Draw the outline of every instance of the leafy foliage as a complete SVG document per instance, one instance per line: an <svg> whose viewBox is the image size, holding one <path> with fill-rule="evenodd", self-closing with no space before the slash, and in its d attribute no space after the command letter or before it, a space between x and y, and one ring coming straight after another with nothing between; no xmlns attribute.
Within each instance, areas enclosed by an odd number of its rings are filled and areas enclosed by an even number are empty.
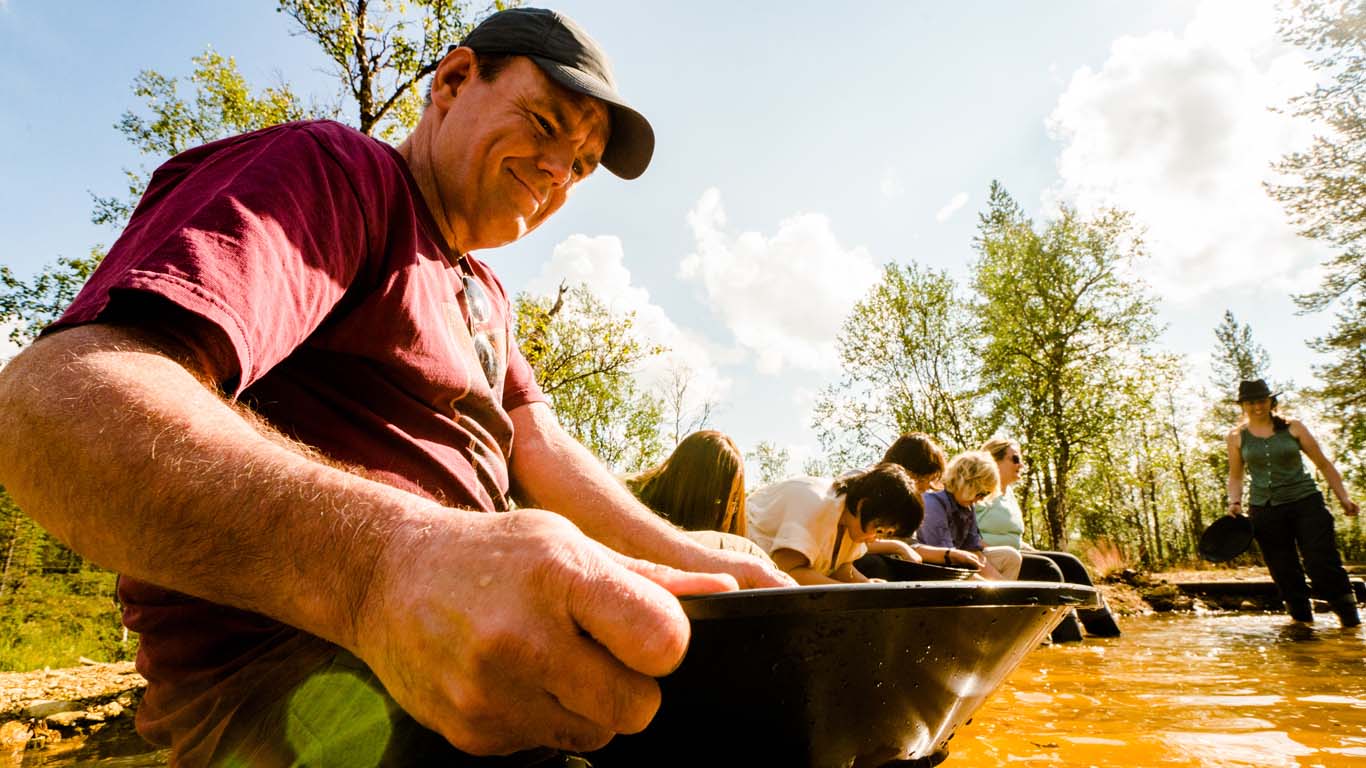
<svg viewBox="0 0 1366 768"><path fill-rule="evenodd" d="M1132 373L1143 369L1145 350L1156 336L1154 304L1130 269L1144 254L1127 214L1111 211L1089 220L1068 207L1039 232L1002 186L992 182L987 211L980 216L974 284L980 298L975 308L984 337L981 385L991 393L995 421L1021 438L1043 501L1050 546L1059 546L1068 528L1073 474L1087 458L1099 459L1124 416L1123 405L1138 390Z"/></svg>
<svg viewBox="0 0 1366 768"><path fill-rule="evenodd" d="M516 333L522 341L521 348L562 425L609 467L620 472L634 471L658 461L665 448L659 428L663 414L663 403L637 383L634 375L642 362L667 350L644 339L636 327L634 313L615 313L585 286L581 284L571 288L562 286L554 300L522 294L516 298Z"/></svg>
<svg viewBox="0 0 1366 768"><path fill-rule="evenodd" d="M127 110L115 126L140 153L159 163L189 148L233 135L310 117L334 117L337 109L315 106L307 109L287 84L266 88L254 95L234 60L209 49L193 60L195 67L189 78L193 91L188 97L182 95L180 81L151 70L143 70L134 80L132 93L145 103L147 115ZM94 196L93 222L121 228L128 220L149 179L147 172L124 169L129 183L126 198Z"/></svg>
<svg viewBox="0 0 1366 768"><path fill-rule="evenodd" d="M1264 379L1270 362L1269 356L1265 349L1253 339L1250 325L1239 323L1231 311L1226 310L1221 323L1215 328L1216 346L1210 357L1211 373L1211 382L1216 392L1226 393L1236 391L1238 383L1245 380Z"/></svg>
<svg viewBox="0 0 1366 768"><path fill-rule="evenodd" d="M948 274L911 266L885 265L882 278L853 309L837 340L843 373L841 381L824 389L814 405L812 427L832 465L850 468L872 463L903 431L922 431L937 435L955 450L975 446L988 431L983 420L973 407L978 398L975 328L970 306L958 296L956 286Z"/></svg>
<svg viewBox="0 0 1366 768"><path fill-rule="evenodd" d="M768 441L761 441L748 453L746 458L757 462L760 470L757 483L751 484L748 492L788 478L787 468L790 462L790 451Z"/></svg>
<svg viewBox="0 0 1366 768"><path fill-rule="evenodd" d="M1291 113L1316 125L1320 132L1306 150L1286 155L1276 167L1286 180L1269 186L1271 194L1282 203L1303 235L1327 243L1335 250L1318 289L1296 298L1307 311L1322 311L1337 306L1331 332L1310 343L1315 350L1331 357L1329 363L1315 369L1323 385L1311 394L1321 399L1338 435L1336 447L1344 473L1357 488L1366 487L1366 203L1366 68L1366 5L1353 1L1298 0L1289 6L1281 29L1287 40L1314 53L1314 68L1325 77L1315 89L1291 100Z"/></svg>
<svg viewBox="0 0 1366 768"><path fill-rule="evenodd" d="M363 132L391 141L400 139L417 124L424 101L418 85L434 71L449 46L461 40L474 26L476 16L462 0L385 0L377 5L365 0L279 0L277 10L295 20L303 33L317 43L334 67L336 74L356 108L356 127ZM510 4L500 2L485 11L500 10Z"/></svg>
<svg viewBox="0 0 1366 768"><path fill-rule="evenodd" d="M0 598L0 670L16 671L77 665L82 657L103 661L131 660L137 652L136 636L125 636L114 599L115 575L105 571L84 569L70 573L35 573L16 589Z"/></svg>
<svg viewBox="0 0 1366 768"><path fill-rule="evenodd" d="M0 324L13 325L8 338L18 346L25 346L38 336L43 328L59 317L76 295L103 258L104 253L96 247L87 257L71 259L62 257L29 281L18 278L8 266L0 265Z"/></svg>

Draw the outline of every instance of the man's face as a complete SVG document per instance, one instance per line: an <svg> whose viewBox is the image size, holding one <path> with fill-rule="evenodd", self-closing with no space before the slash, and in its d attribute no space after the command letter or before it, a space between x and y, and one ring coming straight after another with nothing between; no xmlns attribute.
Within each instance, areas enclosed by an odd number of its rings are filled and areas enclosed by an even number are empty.
<svg viewBox="0 0 1366 768"><path fill-rule="evenodd" d="M461 253L507 244L529 233L563 205L572 188L595 170L609 137L609 113L602 101L570 91L550 80L530 59L515 56L492 83L483 81L471 68L447 101L434 96L433 102L447 106L429 157L440 203L433 214L446 219ZM448 87L449 79L436 87Z"/></svg>

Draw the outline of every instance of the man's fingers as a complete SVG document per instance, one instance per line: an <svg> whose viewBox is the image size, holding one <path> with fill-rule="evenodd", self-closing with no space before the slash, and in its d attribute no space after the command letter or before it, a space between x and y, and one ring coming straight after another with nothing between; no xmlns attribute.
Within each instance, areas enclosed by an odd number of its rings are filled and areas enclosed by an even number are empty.
<svg viewBox="0 0 1366 768"><path fill-rule="evenodd" d="M753 562L745 564L738 574L738 580L743 588L793 587L798 583L788 574L772 565L756 558L752 558Z"/></svg>
<svg viewBox="0 0 1366 768"><path fill-rule="evenodd" d="M578 637L557 657L569 662L551 670L546 677L546 689L565 709L615 733L635 733L644 729L658 709L661 700L658 684L651 678L624 667L597 643L587 637Z"/></svg>
<svg viewBox="0 0 1366 768"><path fill-rule="evenodd" d="M485 717L466 718L462 717L448 718L438 723L423 723L436 730L452 744L463 751L476 755L504 755L519 751L540 747L577 751L590 751L602 748L614 735L613 731L566 709L556 698L544 691L505 691L507 701L516 706L516 711L494 712Z"/></svg>
<svg viewBox="0 0 1366 768"><path fill-rule="evenodd" d="M646 578L664 588L674 595L684 595L707 594L736 590L740 587L735 576L725 573L705 573L680 570L669 566L629 557L612 551L613 558L625 568Z"/></svg>
<svg viewBox="0 0 1366 768"><path fill-rule="evenodd" d="M569 617L623 664L640 673L654 677L666 675L682 661L690 635L690 625L676 597L655 581L625 565L632 560L602 547L605 556L576 573L568 594Z"/></svg>

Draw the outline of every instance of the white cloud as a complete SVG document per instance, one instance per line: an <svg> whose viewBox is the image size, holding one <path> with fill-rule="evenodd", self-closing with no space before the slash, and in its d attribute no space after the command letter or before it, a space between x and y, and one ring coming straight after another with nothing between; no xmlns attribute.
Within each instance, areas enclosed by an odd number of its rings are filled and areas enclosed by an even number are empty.
<svg viewBox="0 0 1366 768"><path fill-rule="evenodd" d="M775 374L785 366L815 371L833 371L839 367L834 341L844 318L877 279L880 271L864 248L847 249L836 240L825 215L803 213L782 221L772 236L750 231L732 235L725 230L726 219L719 191L714 188L705 191L687 218L696 240L696 250L681 261L679 277L698 283L708 304L734 334L736 342L756 355L759 372Z"/></svg>
<svg viewBox="0 0 1366 768"><path fill-rule="evenodd" d="M969 196L967 192L959 192L941 208L936 212L935 217L936 221L943 222L947 220L967 203Z"/></svg>
<svg viewBox="0 0 1366 768"><path fill-rule="evenodd" d="M644 338L669 348L668 352L644 363L637 378L645 387L663 386L675 370L687 370L690 376L685 410L699 407L704 399L723 401L732 383L718 371L714 356L725 356L725 350L714 350L706 340L679 326L659 306L652 303L648 290L632 284L630 271L625 267L622 243L618 237L575 234L558 244L538 275L528 285L528 291L538 295L553 295L563 280L571 284L584 283L615 313L634 312L636 325Z"/></svg>
<svg viewBox="0 0 1366 768"><path fill-rule="evenodd" d="M905 192L904 186L894 168L888 167L885 171L879 185L880 191L884 200L892 200L903 196Z"/></svg>
<svg viewBox="0 0 1366 768"><path fill-rule="evenodd" d="M19 326L17 322L12 321L4 323L0 323L0 368L17 354L22 348L10 340L10 333ZM1 4L5 0L0 0Z"/></svg>
<svg viewBox="0 0 1366 768"><path fill-rule="evenodd" d="M1075 72L1049 119L1050 131L1065 144L1059 158L1060 196L1087 212L1109 205L1134 212L1153 258L1143 275L1167 296L1188 300L1221 288L1260 283L1288 289L1312 284L1308 272L1322 256L1319 247L1296 236L1278 203L1268 197L1262 183L1272 178L1271 163L1307 140L1313 128L1289 116L1269 109L1310 88L1314 79L1302 53L1277 38L1274 5L1236 0L1207 0L1197 8L1192 22L1178 35L1167 31L1117 39L1099 72L1085 67Z"/></svg>

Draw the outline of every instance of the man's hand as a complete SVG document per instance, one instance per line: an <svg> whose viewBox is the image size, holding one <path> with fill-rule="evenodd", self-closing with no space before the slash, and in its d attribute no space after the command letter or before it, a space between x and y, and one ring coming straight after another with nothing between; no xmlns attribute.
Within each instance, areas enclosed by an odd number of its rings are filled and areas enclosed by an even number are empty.
<svg viewBox="0 0 1366 768"><path fill-rule="evenodd" d="M570 521L549 512L528 510L499 515L450 512L451 520L434 519L421 533L400 533L394 539L357 617L356 654L368 663L400 705L425 726L442 734L456 747L475 754L503 754L540 745L578 751L600 748L616 733L635 733L647 725L661 702L655 677L669 673L681 662L689 641L689 623L674 595L734 590L736 580L726 575L690 573L625 557L585 537Z"/></svg>
<svg viewBox="0 0 1366 768"><path fill-rule="evenodd" d="M726 574L734 578L742 589L769 587L794 587L798 583L787 573L777 567L773 562L741 552L708 548L690 541L688 550L680 550L675 563L686 570L701 573Z"/></svg>

